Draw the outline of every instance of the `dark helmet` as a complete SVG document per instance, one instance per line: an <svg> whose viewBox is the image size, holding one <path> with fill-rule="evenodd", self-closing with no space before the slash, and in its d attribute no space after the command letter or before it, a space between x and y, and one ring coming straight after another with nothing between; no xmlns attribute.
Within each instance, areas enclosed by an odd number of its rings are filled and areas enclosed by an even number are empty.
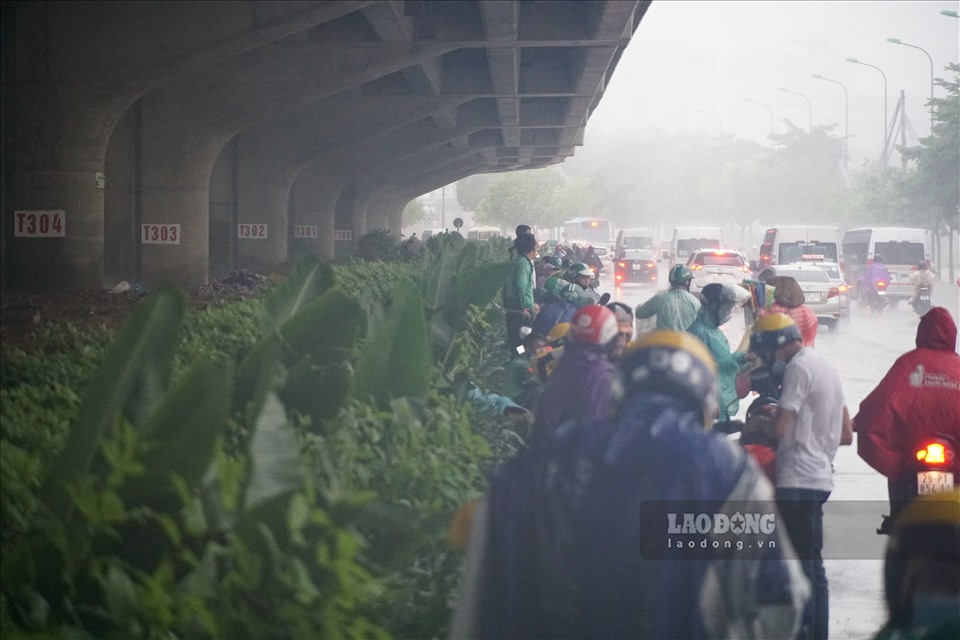
<svg viewBox="0 0 960 640"><path fill-rule="evenodd" d="M924 595L947 598L954 610L960 593L960 497L960 488L949 492L922 495L908 503L894 520L885 557L884 572L885 594L892 625L901 628L909 626L913 619L915 602L922 601Z"/></svg>
<svg viewBox="0 0 960 640"><path fill-rule="evenodd" d="M917 263L917 268L920 270L927 270L928 268L927 264L925 261L921 261Z"/></svg>
<svg viewBox="0 0 960 640"><path fill-rule="evenodd" d="M670 271L668 277L670 284L675 285L679 285L693 279L693 272L685 265L675 265Z"/></svg>
<svg viewBox="0 0 960 640"><path fill-rule="evenodd" d="M721 283L711 283L704 286L701 292L701 304L706 308L712 319L719 326L731 318L733 308L738 304L739 298L732 285Z"/></svg>
<svg viewBox="0 0 960 640"><path fill-rule="evenodd" d="M553 256L547 256L542 258L542 262L552 265L558 269L562 268L562 263L559 257Z"/></svg>
<svg viewBox="0 0 960 640"><path fill-rule="evenodd" d="M873 261L876 263L882 263L883 261L882 256L879 254L874 254Z"/></svg>
<svg viewBox="0 0 960 640"><path fill-rule="evenodd" d="M660 392L682 399L693 408L703 411L705 426L713 421L718 409L716 397L716 364L707 347L698 339L690 333L665 330L657 330L630 344L619 361L617 373L614 378L612 391L615 401L621 402L633 393L644 390Z"/></svg>

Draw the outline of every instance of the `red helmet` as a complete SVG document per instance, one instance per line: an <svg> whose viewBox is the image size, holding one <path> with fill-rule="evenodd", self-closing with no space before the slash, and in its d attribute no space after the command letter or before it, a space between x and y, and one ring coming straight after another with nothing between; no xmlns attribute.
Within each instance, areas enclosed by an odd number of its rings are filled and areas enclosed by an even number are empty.
<svg viewBox="0 0 960 640"><path fill-rule="evenodd" d="M570 328L568 334L568 340L573 343L605 345L618 334L618 326L615 314L605 306L593 304L589 304L576 311L570 321Z"/></svg>

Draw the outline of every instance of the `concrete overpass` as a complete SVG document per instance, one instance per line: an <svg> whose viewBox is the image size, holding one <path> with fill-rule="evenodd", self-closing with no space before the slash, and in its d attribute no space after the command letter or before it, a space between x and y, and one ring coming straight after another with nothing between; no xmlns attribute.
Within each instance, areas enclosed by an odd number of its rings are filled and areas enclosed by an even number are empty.
<svg viewBox="0 0 960 640"><path fill-rule="evenodd" d="M522 170L563 162L583 140L584 127L651 1L474 0L270 1L219 2L3 2L2 7L2 287L32 291L109 287L121 279L153 284L165 280L190 289L206 282L210 274L241 267L269 269L305 252L332 258L338 242L350 242L366 231L381 228L399 235L403 207L414 197L474 173Z"/></svg>

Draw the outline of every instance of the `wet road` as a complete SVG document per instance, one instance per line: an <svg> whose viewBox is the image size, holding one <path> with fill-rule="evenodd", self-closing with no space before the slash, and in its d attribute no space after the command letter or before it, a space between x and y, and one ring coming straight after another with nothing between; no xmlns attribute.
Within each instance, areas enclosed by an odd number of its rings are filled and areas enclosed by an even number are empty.
<svg viewBox="0 0 960 640"><path fill-rule="evenodd" d="M853 446L841 447L835 459L835 488L828 503L825 519L825 557L834 557L825 561L830 590L830 638L871 638L887 618L883 597L882 556L887 537L874 534L886 509L886 479L857 457L855 441ZM855 416L860 402L876 385L897 358L914 347L919 318L908 305L902 304L878 316L857 308L854 302L851 318L842 322L837 332L830 332L821 324L814 347L839 371L851 416ZM624 302L634 307L650 297L657 290L653 286L629 285L613 289L611 276L607 273L598 290L611 292L612 300ZM933 304L949 309L956 322L960 313L960 287L943 281L933 288ZM735 315L723 328L732 348L736 348L745 332L741 313ZM667 284L665 263L661 263L661 284ZM741 403L740 418L749 404L749 398Z"/></svg>

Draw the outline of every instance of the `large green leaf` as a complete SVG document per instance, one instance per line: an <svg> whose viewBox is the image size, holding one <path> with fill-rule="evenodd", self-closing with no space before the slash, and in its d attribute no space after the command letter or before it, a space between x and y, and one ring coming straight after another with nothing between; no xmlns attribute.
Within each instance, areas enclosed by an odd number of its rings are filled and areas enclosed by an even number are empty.
<svg viewBox="0 0 960 640"><path fill-rule="evenodd" d="M333 286L335 279L334 271L331 265L314 256L307 256L299 260L291 275L270 294L265 301L266 312L265 324L268 331L278 330L284 323L294 316L308 303Z"/></svg>
<svg viewBox="0 0 960 640"><path fill-rule="evenodd" d="M454 293L454 278L457 266L456 259L457 249L443 236L439 237L439 251L426 267L424 275L424 302L427 309L431 312L442 307L451 297Z"/></svg>
<svg viewBox="0 0 960 640"><path fill-rule="evenodd" d="M273 333L260 340L247 355L239 366L235 385L234 402L234 410L245 412L252 420L259 415L268 392L274 390L283 382L285 375L283 360L284 347L279 335Z"/></svg>
<svg viewBox="0 0 960 640"><path fill-rule="evenodd" d="M311 417L312 432L321 432L324 421L337 416L349 394L353 378L353 370L350 364L346 362L324 366L317 366L310 357L306 355L299 364L290 370L286 384L280 393L281 398L288 409L294 410Z"/></svg>
<svg viewBox="0 0 960 640"><path fill-rule="evenodd" d="M197 487L212 461L216 442L227 426L229 414L230 390L228 368L222 363L208 362L196 366L167 394L147 423L142 440L146 450L143 461L147 473L135 483L132 489L144 501L150 501L145 493L165 486L171 488L170 479L172 473L178 475L192 487Z"/></svg>
<svg viewBox="0 0 960 640"><path fill-rule="evenodd" d="M385 317L378 322L371 322L369 335L357 365L355 395L362 401L372 396L381 406L385 406L391 397L413 396L422 397L426 395L433 370L433 365L428 346L426 321L422 298L415 285L408 281L400 281L395 289L393 302Z"/></svg>
<svg viewBox="0 0 960 640"><path fill-rule="evenodd" d="M182 295L171 287L161 286L135 309L110 348L98 372L92 377L59 460L52 467L52 474L43 492L43 500L54 514L61 517L66 516L69 502L63 483L88 470L103 435L113 428L121 414L136 427L141 427L166 389L169 379L185 306Z"/></svg>
<svg viewBox="0 0 960 640"><path fill-rule="evenodd" d="M482 264L458 275L456 290L456 313L461 319L469 305L485 306L491 302L500 291L513 269L513 264L508 262Z"/></svg>
<svg viewBox="0 0 960 640"><path fill-rule="evenodd" d="M366 324L366 314L358 301L338 288L334 288L327 291L318 298L303 306L297 314L285 322L279 331L287 348L286 363L290 365L299 361L305 353L313 358L314 363L321 366L338 362L351 357L358 340L363 334Z"/></svg>
<svg viewBox="0 0 960 640"><path fill-rule="evenodd" d="M292 491L299 487L300 449L299 438L293 427L289 425L286 412L283 405L275 394L271 392L267 397L256 423L250 447L252 474L246 490L244 503L247 508L252 508L279 495Z"/></svg>

